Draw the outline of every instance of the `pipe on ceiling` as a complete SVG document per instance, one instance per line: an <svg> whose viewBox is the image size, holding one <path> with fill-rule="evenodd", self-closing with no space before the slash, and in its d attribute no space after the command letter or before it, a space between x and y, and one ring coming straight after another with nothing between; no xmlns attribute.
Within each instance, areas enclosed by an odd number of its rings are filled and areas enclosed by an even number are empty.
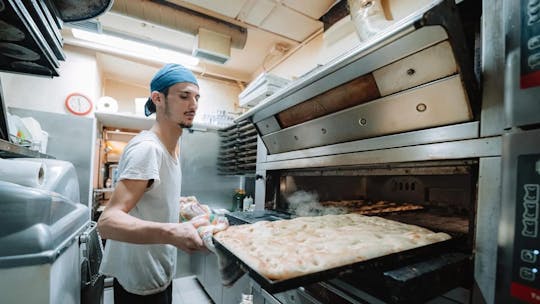
<svg viewBox="0 0 540 304"><path fill-rule="evenodd" d="M111 12L127 16L141 20L141 22L147 22L166 27L196 36L200 27L232 37L231 38L231 46L238 49L243 49L246 43L247 37L247 29L243 27L209 16L203 14L164 0L115 0Z"/></svg>

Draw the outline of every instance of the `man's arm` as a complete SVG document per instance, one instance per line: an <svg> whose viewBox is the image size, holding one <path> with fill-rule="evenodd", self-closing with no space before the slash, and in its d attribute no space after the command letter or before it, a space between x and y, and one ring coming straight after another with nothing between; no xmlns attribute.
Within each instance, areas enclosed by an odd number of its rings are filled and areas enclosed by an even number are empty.
<svg viewBox="0 0 540 304"><path fill-rule="evenodd" d="M143 195L149 181L145 180L121 180L117 184L107 207L101 215L98 222L98 229L101 236L106 239L111 239L119 241L140 244L171 244L189 253L193 251L202 249L204 245L192 223L188 222L184 223L166 223L147 221L139 219L128 214L128 213L138 202Z"/></svg>

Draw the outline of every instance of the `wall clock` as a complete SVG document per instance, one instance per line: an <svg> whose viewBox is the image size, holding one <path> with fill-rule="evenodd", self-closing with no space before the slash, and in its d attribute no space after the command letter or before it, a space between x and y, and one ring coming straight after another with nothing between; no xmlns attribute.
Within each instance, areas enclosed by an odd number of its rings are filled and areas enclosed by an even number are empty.
<svg viewBox="0 0 540 304"><path fill-rule="evenodd" d="M82 94L78 93L72 93L66 97L65 104L66 108L73 114L83 116L90 113L93 107L93 103L89 98Z"/></svg>

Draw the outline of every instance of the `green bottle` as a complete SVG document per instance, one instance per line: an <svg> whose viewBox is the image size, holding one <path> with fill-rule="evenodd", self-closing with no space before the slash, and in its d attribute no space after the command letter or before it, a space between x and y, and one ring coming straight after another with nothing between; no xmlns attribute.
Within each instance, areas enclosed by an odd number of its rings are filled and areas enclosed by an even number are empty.
<svg viewBox="0 0 540 304"><path fill-rule="evenodd" d="M245 190L241 189L236 189L234 194L233 197L233 202L231 211L241 211L242 209L243 200L245 196Z"/></svg>

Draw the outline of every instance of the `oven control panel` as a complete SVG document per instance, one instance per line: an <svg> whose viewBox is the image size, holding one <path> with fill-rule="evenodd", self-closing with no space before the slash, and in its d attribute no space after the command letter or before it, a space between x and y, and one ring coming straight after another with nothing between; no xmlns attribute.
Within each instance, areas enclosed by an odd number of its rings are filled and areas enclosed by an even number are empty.
<svg viewBox="0 0 540 304"><path fill-rule="evenodd" d="M520 155L517 160L517 180L516 197L515 230L512 273L511 295L528 303L540 303L540 154L530 154L528 155Z"/></svg>

